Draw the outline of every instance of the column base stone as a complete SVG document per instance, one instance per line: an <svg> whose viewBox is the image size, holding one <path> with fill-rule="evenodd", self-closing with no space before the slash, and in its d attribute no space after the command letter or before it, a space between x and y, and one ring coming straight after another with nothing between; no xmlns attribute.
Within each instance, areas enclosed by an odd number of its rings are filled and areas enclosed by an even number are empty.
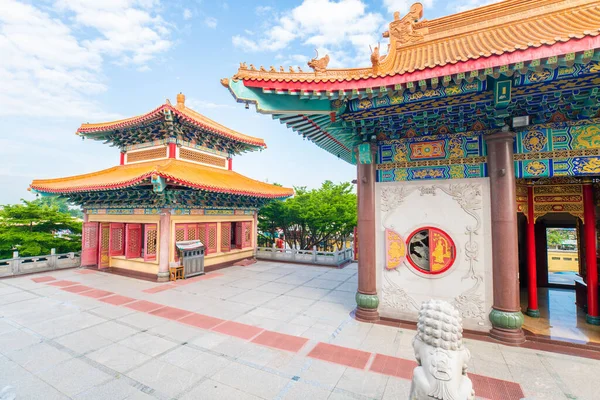
<svg viewBox="0 0 600 400"><path fill-rule="evenodd" d="M534 310L528 308L526 312L526 315L533 318L539 318L540 316L540 311L536 309Z"/></svg>
<svg viewBox="0 0 600 400"><path fill-rule="evenodd" d="M157 282L168 282L169 280L170 273L168 271L166 272L158 272L157 277Z"/></svg>
<svg viewBox="0 0 600 400"><path fill-rule="evenodd" d="M366 309L359 307L357 307L355 313L355 319L362 322L367 322L371 323L379 321L379 315L377 309Z"/></svg>
<svg viewBox="0 0 600 400"><path fill-rule="evenodd" d="M521 329L508 329L493 327L489 334L492 338L509 345L518 345L523 343L526 341L524 333Z"/></svg>
<svg viewBox="0 0 600 400"><path fill-rule="evenodd" d="M586 321L588 324L595 325L600 325L600 316L592 316L588 314L586 314Z"/></svg>

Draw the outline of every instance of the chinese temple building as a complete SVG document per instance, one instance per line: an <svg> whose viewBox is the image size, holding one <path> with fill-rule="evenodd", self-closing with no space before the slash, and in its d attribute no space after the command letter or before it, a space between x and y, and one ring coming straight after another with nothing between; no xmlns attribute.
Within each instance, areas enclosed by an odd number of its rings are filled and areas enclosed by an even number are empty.
<svg viewBox="0 0 600 400"><path fill-rule="evenodd" d="M579 242L579 283L577 301L589 324L599 324L597 207L600 171L600 3L596 0L508 0L433 20L423 19L423 6L416 2L405 16L396 13L384 36L390 43L374 48L365 68L328 69L329 55L309 61L310 70L255 67L242 62L235 76L221 80L239 103L255 104L258 112L269 115L333 155L357 165L359 267L356 318L363 321L393 320L416 321L421 302L434 298L448 300L460 310L466 329L488 332L493 338L513 345L525 341L520 294L522 288L529 301L523 312L534 318L539 317L538 288L548 285L545 227L568 225L576 229Z"/></svg>
<svg viewBox="0 0 600 400"><path fill-rule="evenodd" d="M55 179L33 180L30 190L43 195L57 195L83 207L84 221L82 240L82 264L154 280L166 280L169 276L169 265L178 259L175 242L199 239L205 246L205 266L207 270L253 256L256 246L257 210L268 201L292 196L293 190L253 180L232 170L232 156L266 147L263 140L238 133L203 116L185 106L185 96L179 93L175 107L169 101L145 115L107 123L83 124L76 133L83 138L102 141L120 149L120 165L104 170L87 174Z"/></svg>

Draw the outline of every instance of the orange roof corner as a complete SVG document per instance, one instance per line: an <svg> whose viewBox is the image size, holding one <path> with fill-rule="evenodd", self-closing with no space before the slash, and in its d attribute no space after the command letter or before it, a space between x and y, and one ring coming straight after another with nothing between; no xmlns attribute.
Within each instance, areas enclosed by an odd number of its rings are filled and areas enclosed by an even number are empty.
<svg viewBox="0 0 600 400"><path fill-rule="evenodd" d="M258 68L251 64L241 63L237 73L233 76L233 80L283 82L341 82L406 74L479 59L484 59L525 50L596 36L600 34L600 3L596 0L505 0L489 5L432 20L423 19L423 7L421 3L414 3L407 14L401 17L398 12L394 13L394 19L389 25L389 30L383 33L383 38L389 38L386 55L381 55L379 45L371 49L371 66L364 68L340 69L328 69L329 55L319 58L318 54L307 64L313 71L304 71L300 68L289 67L289 72L282 67Z"/></svg>
<svg viewBox="0 0 600 400"><path fill-rule="evenodd" d="M267 147L263 139L243 134L222 125L189 108L185 104L185 95L180 92L177 96L177 103L173 107L169 99L162 105L148 113L125 119L101 123L85 123L80 126L76 132L77 135L85 136L86 133L106 132L116 129L129 127L155 119L159 119L165 110L170 110L179 117L202 129L204 129L221 136L253 146L264 148Z"/></svg>
<svg viewBox="0 0 600 400"><path fill-rule="evenodd" d="M233 171L195 164L179 160L170 159L168 160L152 161L134 164L122 165L91 173L62 178L34 180L30 186L31 190L44 193L57 194L63 194L79 192L114 190L135 186L154 175L158 175L165 178L174 184L205 191L245 196L274 199L290 197L294 194L294 190L254 180Z"/></svg>

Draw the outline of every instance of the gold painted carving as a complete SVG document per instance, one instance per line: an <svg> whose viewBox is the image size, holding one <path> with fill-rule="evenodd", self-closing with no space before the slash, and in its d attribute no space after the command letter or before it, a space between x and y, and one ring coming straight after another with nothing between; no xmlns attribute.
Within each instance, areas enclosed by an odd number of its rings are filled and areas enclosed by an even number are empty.
<svg viewBox="0 0 600 400"><path fill-rule="evenodd" d="M584 216L583 193L583 185L552 185L534 186L533 190L534 194L534 221L543 216L549 213L568 213L583 221Z"/></svg>
<svg viewBox="0 0 600 400"><path fill-rule="evenodd" d="M326 71L330 59L328 54L323 57L319 59L318 56L318 52L316 49L316 57L312 59L307 63L309 67L313 69L316 73L322 73Z"/></svg>
<svg viewBox="0 0 600 400"><path fill-rule="evenodd" d="M419 21L423 16L423 6L419 3L414 3L411 7L409 12L401 19L399 12L394 12L394 21L390 25L390 30L383 33L383 37L389 37L394 38L396 49L418 42L423 41L425 36L428 32L428 28L425 26L427 21Z"/></svg>

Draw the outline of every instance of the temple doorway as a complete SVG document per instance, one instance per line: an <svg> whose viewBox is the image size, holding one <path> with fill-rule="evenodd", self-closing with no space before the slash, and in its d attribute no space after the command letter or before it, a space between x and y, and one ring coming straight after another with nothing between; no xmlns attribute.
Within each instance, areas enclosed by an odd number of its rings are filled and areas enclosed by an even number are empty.
<svg viewBox="0 0 600 400"><path fill-rule="evenodd" d="M548 285L564 287L566 289L574 289L576 281L583 282L580 272L578 236L575 220L572 227L546 227L547 250L548 270Z"/></svg>

